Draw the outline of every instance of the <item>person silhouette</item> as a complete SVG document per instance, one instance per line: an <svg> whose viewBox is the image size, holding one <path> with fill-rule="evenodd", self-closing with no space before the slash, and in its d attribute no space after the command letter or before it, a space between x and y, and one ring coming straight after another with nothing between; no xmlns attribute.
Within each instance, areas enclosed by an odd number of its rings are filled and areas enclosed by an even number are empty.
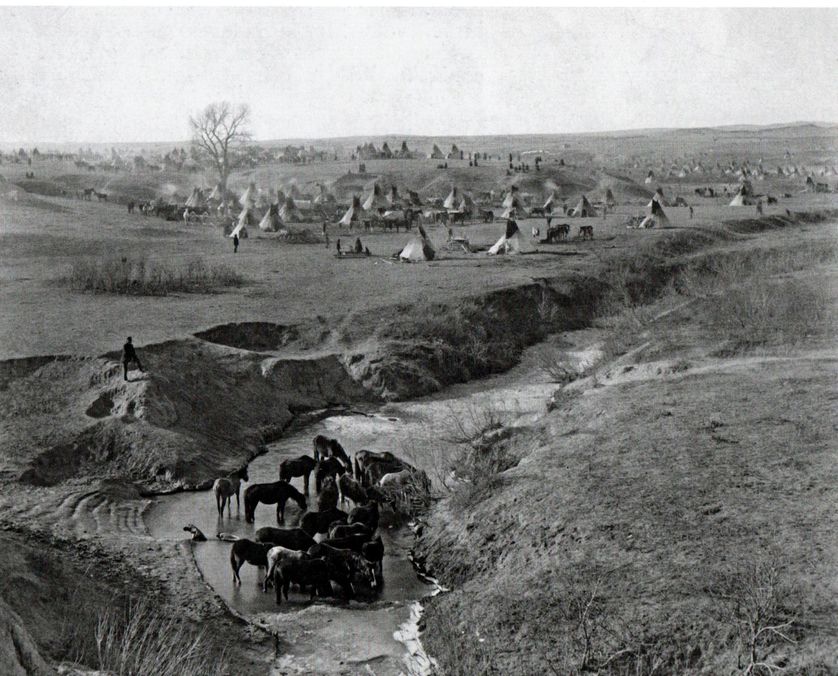
<svg viewBox="0 0 838 676"><path fill-rule="evenodd" d="M122 360L124 372L124 380L128 382L128 368L130 363L134 362L142 373L144 370L132 342L132 337L128 336L126 342L123 346L122 356Z"/></svg>

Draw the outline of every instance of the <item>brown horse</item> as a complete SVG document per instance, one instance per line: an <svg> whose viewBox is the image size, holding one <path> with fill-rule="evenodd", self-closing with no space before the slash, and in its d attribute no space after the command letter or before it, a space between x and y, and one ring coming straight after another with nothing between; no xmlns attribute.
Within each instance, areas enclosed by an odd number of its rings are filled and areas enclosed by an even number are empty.
<svg viewBox="0 0 838 676"><path fill-rule="evenodd" d="M291 478L303 477L304 481L304 494L309 495L309 486L310 474L315 468L317 463L314 459L306 455L302 455L296 458L283 460L280 464L279 471L279 480L286 481L290 482Z"/></svg>
<svg viewBox="0 0 838 676"><path fill-rule="evenodd" d="M332 457L336 458L342 462L347 471L352 472L352 467L350 459L345 450L337 439L331 439L322 435L318 435L313 439L314 451L314 458L316 462L320 462L324 458Z"/></svg>
<svg viewBox="0 0 838 676"><path fill-rule="evenodd" d="M245 510L245 521L252 524L255 518L255 510L258 503L269 504L276 504L276 516L278 524L284 524L284 509L288 499L292 499L304 513L307 508L306 497L289 483L284 481L271 482L273 483L254 484L246 489L244 494Z"/></svg>

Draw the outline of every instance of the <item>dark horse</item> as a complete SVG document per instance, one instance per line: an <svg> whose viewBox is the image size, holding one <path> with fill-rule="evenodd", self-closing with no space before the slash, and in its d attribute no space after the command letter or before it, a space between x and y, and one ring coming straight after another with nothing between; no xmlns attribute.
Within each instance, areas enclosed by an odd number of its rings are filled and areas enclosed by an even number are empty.
<svg viewBox="0 0 838 676"><path fill-rule="evenodd" d="M335 439L331 439L322 435L318 435L313 439L314 451L314 459L318 462L322 459L328 457L334 457L338 459L343 463L345 468L351 473L352 469L350 458L340 443Z"/></svg>
<svg viewBox="0 0 838 676"><path fill-rule="evenodd" d="M336 479L347 472L347 468L342 461L335 457L327 457L321 459L317 464L315 471L315 488L317 493L320 493L324 482L329 476ZM351 464L349 469L351 470Z"/></svg>
<svg viewBox="0 0 838 676"><path fill-rule="evenodd" d="M387 452L378 453L366 450L362 450L355 453L354 465L355 477L361 485L365 487L374 486L381 477L385 474L394 471L399 471L406 467L405 463L397 458L394 454Z"/></svg>
<svg viewBox="0 0 838 676"><path fill-rule="evenodd" d="M305 495L309 495L309 481L311 472L314 470L317 464L315 460L309 456L302 455L296 458L283 460L280 464L279 471L279 480L290 482L291 478L304 477L304 491Z"/></svg>
<svg viewBox="0 0 838 676"><path fill-rule="evenodd" d="M345 524L348 516L347 513L337 509L318 512L308 512L302 516L300 527L305 533L312 537L319 533L328 533L331 525L338 523Z"/></svg>
<svg viewBox="0 0 838 676"><path fill-rule="evenodd" d="M301 511L305 512L307 505L305 497L287 481L278 481L272 483L254 484L246 489L244 495L246 522L250 523L254 522L256 506L260 503L267 504L276 504L276 515L278 524L284 524L284 511L286 503L289 498L295 501Z"/></svg>

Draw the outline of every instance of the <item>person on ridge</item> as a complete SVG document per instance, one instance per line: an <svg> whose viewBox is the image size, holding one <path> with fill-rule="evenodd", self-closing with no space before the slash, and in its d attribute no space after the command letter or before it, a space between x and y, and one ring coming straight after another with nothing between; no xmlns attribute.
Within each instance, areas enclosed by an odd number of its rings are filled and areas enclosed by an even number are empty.
<svg viewBox="0 0 838 676"><path fill-rule="evenodd" d="M237 234L234 234L233 238L234 253L237 253L238 248L239 244L239 238Z"/></svg>
<svg viewBox="0 0 838 676"><path fill-rule="evenodd" d="M140 371L144 373L144 370L140 362L132 342L132 338L130 335L123 347L122 360L124 371L124 380L128 382L128 371L129 363L135 362Z"/></svg>

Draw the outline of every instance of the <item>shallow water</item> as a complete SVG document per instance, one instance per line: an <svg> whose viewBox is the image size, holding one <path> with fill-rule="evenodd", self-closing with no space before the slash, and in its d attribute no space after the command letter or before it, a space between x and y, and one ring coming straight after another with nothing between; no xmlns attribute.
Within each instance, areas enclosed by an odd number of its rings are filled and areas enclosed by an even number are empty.
<svg viewBox="0 0 838 676"><path fill-rule="evenodd" d="M409 641L397 641L394 634L403 639L404 626L415 620L415 602L431 593L433 589L419 580L407 558L413 537L407 528L396 529L380 528L385 547L383 590L372 603L309 602L308 596L290 591L289 600L277 607L272 589L266 594L261 591L261 576L257 569L246 563L241 570L242 586L234 586L229 559L230 543L214 539L218 531L251 538L260 526L277 526L274 506L258 505L254 524L244 523L244 512L232 507L232 517L218 518L211 491L174 494L157 498L144 517L151 534L159 539L182 540L190 537L181 529L190 522L202 530L210 541L193 545L196 563L205 580L233 610L254 620L275 626L288 646L274 667L276 673L322 673L343 672L346 668L381 675L402 673ZM276 481L281 459L312 453L312 438L319 433L338 438L350 454L362 449L391 451L427 471L436 482L434 452L442 437L456 429L456 420L467 427L482 423L485 410L493 409L505 419L525 423L543 409L546 400L556 387L548 383L526 358L519 367L499 376L449 389L447 393L411 402L383 406L374 414L337 415L309 426L269 446L269 453L255 459L249 466L250 483ZM296 525L302 513L290 500L285 511L286 528ZM310 505L316 500L312 478ZM294 479L293 484L302 490L302 479ZM295 618L290 624L282 618Z"/></svg>
<svg viewBox="0 0 838 676"><path fill-rule="evenodd" d="M208 491L175 494L159 497L144 518L152 536L162 539L183 539L189 536L182 529L186 524L194 523L207 537L209 542L195 543L194 554L198 567L207 583L234 609L244 615L266 612L287 612L308 604L308 595L290 593L289 602L277 607L272 590L266 594L261 591L261 576L257 568L246 563L240 571L242 586L234 585L229 559L230 543L215 539L215 535L220 532L253 539L256 529L265 526L277 526L275 508L271 505L258 505L254 524L245 523L243 506L238 511L234 502L231 516L218 517L213 494ZM382 435L374 435L378 422L393 426L393 422L377 417L339 416L328 419L270 445L268 453L255 459L248 467L250 481L242 487L256 483L277 481L279 462L286 458L312 452L311 443L314 436L320 434L339 437L346 448L355 449L365 448L370 440L382 440ZM406 528L390 529L382 527L380 531L385 544L384 575L385 584L376 599L383 602L413 600L426 594L426 586L416 576L407 556L413 535ZM289 501L285 510L285 527L297 526L301 513L294 501ZM309 503L312 508L316 500L312 476ZM302 479L294 479L292 483L302 491ZM351 435L349 430L357 430L357 434ZM343 509L348 512L350 502Z"/></svg>

